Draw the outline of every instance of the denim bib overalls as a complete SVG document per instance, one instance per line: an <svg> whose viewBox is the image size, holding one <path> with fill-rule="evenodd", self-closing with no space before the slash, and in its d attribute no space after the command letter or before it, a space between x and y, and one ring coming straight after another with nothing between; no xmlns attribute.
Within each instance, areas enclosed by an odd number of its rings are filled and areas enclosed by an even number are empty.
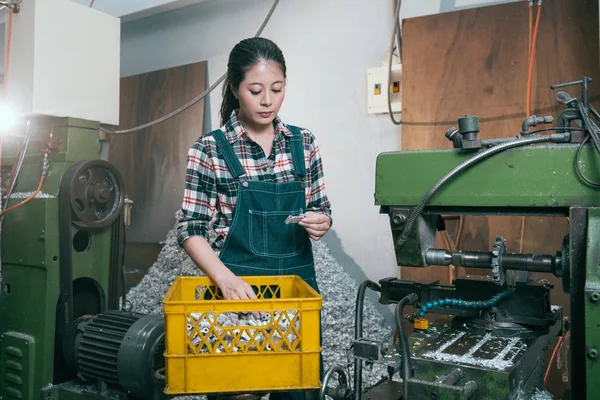
<svg viewBox="0 0 600 400"><path fill-rule="evenodd" d="M309 236L303 227L296 223L286 224L285 219L291 215L296 215L306 212L305 183L306 171L304 155L303 135L298 127L287 125L291 132L291 150L295 180L280 183L263 181L248 180L244 177L245 171L229 142L221 130L213 131L219 153L223 156L228 168L238 185L238 196L232 224L227 235L219 255L220 260L237 276L276 275L297 275L304 279L312 288L319 292L315 274L312 247ZM304 392L275 392L270 395L270 400L302 400L306 398ZM318 391L314 391L312 398L316 400ZM323 365L321 356L321 376L323 373ZM277 373L277 371L265 371L265 373Z"/></svg>

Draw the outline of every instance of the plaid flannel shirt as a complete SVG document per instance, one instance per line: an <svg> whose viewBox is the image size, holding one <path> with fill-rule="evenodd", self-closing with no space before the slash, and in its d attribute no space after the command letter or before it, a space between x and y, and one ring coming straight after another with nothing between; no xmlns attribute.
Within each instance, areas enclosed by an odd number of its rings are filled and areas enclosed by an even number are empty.
<svg viewBox="0 0 600 400"><path fill-rule="evenodd" d="M177 226L177 240L180 246L191 236L200 235L210 242L209 235L210 223L214 221L213 227L217 237L211 244L216 253L220 250L231 225L236 204L238 187L227 166L224 159L217 150L215 138L211 133L200 138L193 144L188 153L183 203L181 209L183 215ZM278 116L275 120L275 137L271 154L267 158L261 147L249 137L237 117L235 110L225 126L221 128L245 170L247 179L274 182L286 182L294 179L292 172L291 138L292 134ZM325 214L331 216L330 203L326 194L322 164L319 148L316 144L314 136L309 130L300 128L304 136L304 154L307 173L306 178L306 210Z"/></svg>

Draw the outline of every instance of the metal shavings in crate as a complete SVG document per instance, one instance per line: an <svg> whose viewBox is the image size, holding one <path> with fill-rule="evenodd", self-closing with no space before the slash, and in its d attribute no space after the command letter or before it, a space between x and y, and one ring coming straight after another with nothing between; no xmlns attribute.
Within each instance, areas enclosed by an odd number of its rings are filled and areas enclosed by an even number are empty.
<svg viewBox="0 0 600 400"><path fill-rule="evenodd" d="M300 351L300 313L296 310L285 310L287 311L262 312L258 319L252 314L235 313L231 312L217 313L217 319L213 312L203 313L190 313L187 326L188 344L189 352L193 354L252 352L261 351Z"/></svg>

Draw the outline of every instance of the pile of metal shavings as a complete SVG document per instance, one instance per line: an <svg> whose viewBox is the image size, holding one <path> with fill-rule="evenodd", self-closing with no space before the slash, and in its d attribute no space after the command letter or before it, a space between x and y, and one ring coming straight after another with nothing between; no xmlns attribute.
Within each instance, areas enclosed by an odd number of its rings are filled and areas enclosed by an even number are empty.
<svg viewBox="0 0 600 400"><path fill-rule="evenodd" d="M342 366L350 373L349 379L352 383L353 363L350 347L354 338L355 305L359 282L352 278L331 254L326 244L321 241L313 242L313 249L317 279L320 291L323 296L322 313L323 358L325 371L334 366ZM147 314L163 314L162 301L168 290L178 276L198 276L203 274L177 242L175 228L168 232L162 249L156 261L137 286L130 289L126 299L132 303L132 311ZM391 343L394 331L372 302L366 297L364 305L363 333L366 338L382 342L385 347ZM387 371L382 364L363 368L363 389L376 383ZM205 396L178 396L177 400L202 400ZM180 216L179 211L175 216L176 221ZM333 382L338 382L334 376Z"/></svg>
<svg viewBox="0 0 600 400"><path fill-rule="evenodd" d="M11 194L10 199L24 199L28 198L34 194L36 192L15 192ZM52 198L55 196L40 191L36 194L35 198ZM4 196L2 201L6 201L6 196Z"/></svg>
<svg viewBox="0 0 600 400"><path fill-rule="evenodd" d="M518 400L552 400L555 398L550 393L545 390L541 391L540 390L536 388L535 392L532 395L532 396L527 399L519 397Z"/></svg>

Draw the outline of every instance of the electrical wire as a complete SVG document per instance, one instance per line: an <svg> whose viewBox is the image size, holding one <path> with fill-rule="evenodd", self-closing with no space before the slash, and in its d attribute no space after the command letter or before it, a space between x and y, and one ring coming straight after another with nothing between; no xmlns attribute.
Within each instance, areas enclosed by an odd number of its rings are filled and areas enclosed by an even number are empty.
<svg viewBox="0 0 600 400"><path fill-rule="evenodd" d="M22 147L18 151L16 160L13 166L13 172L7 189L6 198L6 203L0 210L0 211L4 211L12 194L14 188L18 179L20 172L22 166L29 142L30 136L30 131L31 121L27 121L25 138L23 139L23 143Z"/></svg>
<svg viewBox="0 0 600 400"><path fill-rule="evenodd" d="M30 138L31 131L30 130L31 126L31 122L29 119L26 124L25 135L22 146L18 146L17 156L13 168L11 178L8 185L6 196L6 202L2 208L0 208L0 212L5 211L15 186L18 180L22 166L27 150Z"/></svg>
<svg viewBox="0 0 600 400"><path fill-rule="evenodd" d="M389 54L388 67L388 99L387 103L388 109L389 114L392 121L395 125L400 125L402 121L396 121L393 114L391 104L391 91L392 67L393 53L394 43L397 39L396 38L396 34L400 32L400 26L399 19L401 4L401 0L396 0L395 4L394 15L394 30L392 34L391 39ZM400 59L401 61L401 46L399 42L398 49ZM401 35L397 34L400 41L401 41Z"/></svg>
<svg viewBox="0 0 600 400"><path fill-rule="evenodd" d="M447 230L442 231L442 238L447 249L451 251L454 251L454 247L451 245L451 241L449 236ZM453 269L454 265L450 264L448 266L448 274L449 284L452 284L453 278Z"/></svg>
<svg viewBox="0 0 600 400"><path fill-rule="evenodd" d="M462 214L459 218L459 222L455 236L456 242L453 241L449 234L447 230L442 231L442 238L447 249L451 251L458 251L460 248L460 244L462 235L464 228L464 217ZM451 285L457 274L456 267L452 264L448 265L449 282Z"/></svg>
<svg viewBox="0 0 600 400"><path fill-rule="evenodd" d="M18 156L13 167L13 173L9 182L6 195L6 202L0 210L0 211L4 211L9 201L18 178L26 152L28 143L30 138L26 138L24 142L23 148L19 151Z"/></svg>
<svg viewBox="0 0 600 400"><path fill-rule="evenodd" d="M541 13L541 1L538 5L535 28L532 33L533 17L533 5L534 1L530 0L529 3L529 53L527 89L526 112L526 118L530 116L532 111L532 82L533 68L537 38ZM521 222L521 231L519 252L523 253L525 227L526 221L526 217L522 215Z"/></svg>
<svg viewBox="0 0 600 400"><path fill-rule="evenodd" d="M532 64L531 53L532 44L533 26L533 8L534 2L533 0L529 0L529 14L528 37L528 72ZM527 86L526 93L527 93L526 102L526 117L530 116L529 115L530 104L531 98L530 93L529 78L528 74ZM520 253L524 252L523 251L523 234L525 222L525 216L522 216L521 225L522 227L520 239L521 237Z"/></svg>
<svg viewBox="0 0 600 400"><path fill-rule="evenodd" d="M6 209L0 213L0 217L2 217L7 213L25 204L34 199L41 190L43 183L45 179L45 175L42 175L39 182L38 186L35 192L27 198L19 203L16 204Z"/></svg>
<svg viewBox="0 0 600 400"><path fill-rule="evenodd" d="M532 33L533 35L533 8L534 2L533 0L529 0L529 33L528 37L529 41L528 42L528 59L532 58L531 57Z"/></svg>
<svg viewBox="0 0 600 400"><path fill-rule="evenodd" d="M459 222L455 238L456 241L453 246L452 251L456 251L460 250L460 246L462 238L464 227L464 216L460 214L459 218ZM458 276L458 269L452 264L449 265L450 272L449 273L450 279L449 283L452 284L453 280ZM448 234L448 244L453 243Z"/></svg>
<svg viewBox="0 0 600 400"><path fill-rule="evenodd" d="M91 0L91 2L89 6L91 8L93 5L95 1L96 0Z"/></svg>
<svg viewBox="0 0 600 400"><path fill-rule="evenodd" d="M460 250L460 245L462 240L462 236L464 228L464 216L461 215L460 217L459 224L456 236L456 240L455 247L456 250Z"/></svg>
<svg viewBox="0 0 600 400"><path fill-rule="evenodd" d="M11 172L11 178L8 185L7 184L7 188L10 188L11 185L15 175L17 165L18 164L14 163ZM16 143L17 147L16 157L17 159L20 155L21 147L21 143L19 142ZM2 209L2 205L0 203L0 210Z"/></svg>
<svg viewBox="0 0 600 400"><path fill-rule="evenodd" d="M163 122L177 115L186 110L204 98L218 86L227 76L227 72L225 72L214 84L198 96L186 104L172 112L162 117L155 120L136 127L122 130L111 130L101 127L100 130L106 133L116 135L128 134L145 129ZM271 17L276 7L280 0L275 0L270 10L255 36L256 37L260 36Z"/></svg>
<svg viewBox="0 0 600 400"><path fill-rule="evenodd" d="M551 367L562 344L565 339L566 334L563 334L559 339L559 340L553 351L552 355L545 373L544 380L544 384L545 386L549 375L549 374Z"/></svg>
<svg viewBox="0 0 600 400"><path fill-rule="evenodd" d="M532 82L533 68L533 61L535 56L535 52L540 19L542 6L539 0L537 9L536 22L533 34L531 49L529 60L528 78L527 89L527 113L526 117L529 117L531 114Z"/></svg>
<svg viewBox="0 0 600 400"><path fill-rule="evenodd" d="M4 209L1 209L0 216L0 225L2 222L5 214L23 205L34 199L41 190L48 170L48 149L43 149L44 155L42 166L42 170L39 183L37 189L29 196L24 200L8 208L6 208L10 199L13 190L19 177L21 168L27 151L28 143L29 145L31 121L27 121L26 128L26 132L23 145L19 152L17 159L15 162L17 167L13 166L14 175L12 176L9 184L6 203L4 205Z"/></svg>

